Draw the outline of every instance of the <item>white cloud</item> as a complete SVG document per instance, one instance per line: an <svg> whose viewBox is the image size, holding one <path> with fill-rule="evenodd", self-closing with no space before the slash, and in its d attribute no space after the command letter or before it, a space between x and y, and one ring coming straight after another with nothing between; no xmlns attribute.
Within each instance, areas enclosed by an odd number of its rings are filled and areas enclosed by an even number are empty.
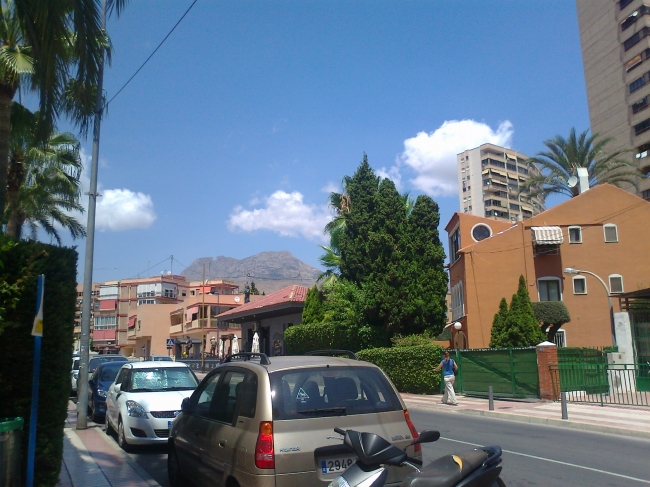
<svg viewBox="0 0 650 487"><path fill-rule="evenodd" d="M151 197L140 192L134 192L128 189L109 189L101 191L102 196L98 200L96 215L96 228L101 231L121 231L133 229L141 229L150 227L156 218Z"/></svg>
<svg viewBox="0 0 650 487"><path fill-rule="evenodd" d="M458 185L457 180L456 158L457 154L485 143L491 143L505 147L510 147L514 131L512 123L508 121L501 122L495 132L488 124L469 120L453 120L444 122L438 129L431 133L421 132L415 136L404 141L404 151L399 158L397 166L393 167L388 173L394 172L399 176L399 167L405 165L415 172L415 178L410 180L414 187L432 196L446 196L456 194Z"/></svg>
<svg viewBox="0 0 650 487"><path fill-rule="evenodd" d="M98 191L101 195L97 200L95 223L97 231L121 231L133 229L142 229L149 228L156 219L153 202L150 195L124 188L120 189L105 189L98 183ZM87 213L88 197L85 193L89 192L90 182L90 170L91 158L82 148L81 156L84 167L81 177L83 190L82 203L86 212L82 215L78 214L73 215L81 222L87 224Z"/></svg>
<svg viewBox="0 0 650 487"><path fill-rule="evenodd" d="M265 207L249 210L239 206L235 207L228 221L228 226L231 231L239 231L250 232L262 229L273 231L283 236L296 236L301 235L307 239L320 242L326 240L323 234L324 226L332 219L332 215L326 206L309 205L303 202L303 195L296 191L288 193L279 189L264 201Z"/></svg>

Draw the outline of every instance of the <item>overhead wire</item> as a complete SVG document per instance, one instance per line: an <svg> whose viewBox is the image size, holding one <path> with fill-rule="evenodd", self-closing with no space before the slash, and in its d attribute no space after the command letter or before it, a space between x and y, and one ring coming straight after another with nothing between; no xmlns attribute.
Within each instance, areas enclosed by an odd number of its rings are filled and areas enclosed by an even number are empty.
<svg viewBox="0 0 650 487"><path fill-rule="evenodd" d="M194 0L188 8L172 28L153 51L135 72L108 102L103 106L104 111L109 105L130 83L144 67L155 54L174 31L191 10L198 0Z"/></svg>

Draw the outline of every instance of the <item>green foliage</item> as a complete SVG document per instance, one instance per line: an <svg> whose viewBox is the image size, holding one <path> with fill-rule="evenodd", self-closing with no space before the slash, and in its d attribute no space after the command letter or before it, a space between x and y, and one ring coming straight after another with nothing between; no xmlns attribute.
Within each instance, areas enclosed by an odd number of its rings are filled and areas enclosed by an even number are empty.
<svg viewBox="0 0 650 487"><path fill-rule="evenodd" d="M4 264L3 278L13 282L24 277L23 289L18 306L7 310L5 318L6 325L0 344L0 417L24 417L23 442L21 471L25 471L30 416L34 339L31 334L36 304L36 279L39 274L45 274L44 315L44 329L42 344L35 468L35 485L48 487L57 485L61 465L63 449L63 427L67 412L76 294L76 268L77 254L74 250L31 242L20 242L6 250L7 237L0 237L1 259ZM23 270L31 265L32 271L27 277L23 276Z"/></svg>
<svg viewBox="0 0 650 487"><path fill-rule="evenodd" d="M393 345L393 347L406 347L426 345L431 345L436 338L429 333L426 332L421 334L416 334L404 336L397 334L390 338Z"/></svg>
<svg viewBox="0 0 650 487"><path fill-rule="evenodd" d="M253 295L260 295L260 291L257 289L255 284L254 281L251 281L250 288L250 294Z"/></svg>
<svg viewBox="0 0 650 487"><path fill-rule="evenodd" d="M508 305L506 299L502 297L499 307L499 311L494 315L491 331L491 340L489 346L492 348L499 348L499 344L504 340L506 321L508 314Z"/></svg>
<svg viewBox="0 0 650 487"><path fill-rule="evenodd" d="M324 306L323 308L324 297L323 293L315 286L308 290L306 296L302 316L302 324L310 324L323 322L324 317Z"/></svg>
<svg viewBox="0 0 650 487"><path fill-rule="evenodd" d="M546 340L546 337L542 331L537 320L534 316L524 276L522 275L519 280L519 285L517 293L513 296L501 333L498 329L496 333L492 333L491 338L490 346L495 348L518 347L534 346Z"/></svg>
<svg viewBox="0 0 650 487"><path fill-rule="evenodd" d="M535 318L539 322L547 326L554 325L558 325L560 326L571 321L570 315L568 310L564 303L560 301L544 301L540 302L533 302L531 303Z"/></svg>
<svg viewBox="0 0 650 487"><path fill-rule="evenodd" d="M344 279L339 279L324 287L325 299L323 304L324 310L324 315L323 322L328 323L336 323L354 327L364 323L363 310L366 302L365 293L360 287Z"/></svg>
<svg viewBox="0 0 650 487"><path fill-rule="evenodd" d="M339 324L322 323L320 324L298 325L287 328L284 333L284 337L288 355L301 355L313 350L334 349L350 350L356 352L363 349L384 346L388 345L388 338L382 330L366 326L350 326Z"/></svg>
<svg viewBox="0 0 650 487"><path fill-rule="evenodd" d="M340 280L347 281L343 288L336 288L331 298L336 303L334 317L326 311L325 321L349 323L363 323L382 328L390 335L420 333L429 328L435 335L441 331L446 320L446 297L448 278L443 266L445 255L438 233L439 211L437 204L430 197L420 196L413 205L407 194L401 196L390 179L380 180L371 169L365 156L353 177L345 179L346 197L338 203L345 201L344 224L337 225L340 263Z"/></svg>
<svg viewBox="0 0 650 487"><path fill-rule="evenodd" d="M435 345L429 345L410 346L387 348L380 348L364 350L357 353L359 359L370 362L380 367L388 376L400 392L411 393L434 393L439 391L441 376L441 372L433 372L441 361L442 347Z"/></svg>

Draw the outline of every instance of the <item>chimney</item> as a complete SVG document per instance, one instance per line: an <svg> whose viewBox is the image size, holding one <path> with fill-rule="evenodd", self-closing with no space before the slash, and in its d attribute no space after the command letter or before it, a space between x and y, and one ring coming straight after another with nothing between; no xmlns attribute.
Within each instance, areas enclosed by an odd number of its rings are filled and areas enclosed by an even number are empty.
<svg viewBox="0 0 650 487"><path fill-rule="evenodd" d="M577 173L579 181L579 190L580 194L581 194L590 189L589 184L589 178L588 169L583 167L577 168Z"/></svg>

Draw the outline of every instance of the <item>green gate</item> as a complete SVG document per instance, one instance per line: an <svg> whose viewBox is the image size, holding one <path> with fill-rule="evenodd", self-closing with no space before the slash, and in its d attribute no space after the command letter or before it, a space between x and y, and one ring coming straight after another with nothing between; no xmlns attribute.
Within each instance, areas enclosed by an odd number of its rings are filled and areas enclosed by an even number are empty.
<svg viewBox="0 0 650 487"><path fill-rule="evenodd" d="M607 393L609 390L608 372L606 352L593 348L569 347L560 347L558 350L558 368L561 391L563 392L580 390L588 394L596 394Z"/></svg>
<svg viewBox="0 0 650 487"><path fill-rule="evenodd" d="M539 377L538 373L536 347L528 348L486 349L456 350L456 359L459 369L456 385L456 390L467 395L487 396L489 386L493 387L494 397L516 397L520 398L533 397L539 398Z"/></svg>
<svg viewBox="0 0 650 487"><path fill-rule="evenodd" d="M637 389L640 391L650 391L650 303L642 302L643 306L632 307L629 311L633 340L635 345L636 361L640 365L639 373L637 377Z"/></svg>

